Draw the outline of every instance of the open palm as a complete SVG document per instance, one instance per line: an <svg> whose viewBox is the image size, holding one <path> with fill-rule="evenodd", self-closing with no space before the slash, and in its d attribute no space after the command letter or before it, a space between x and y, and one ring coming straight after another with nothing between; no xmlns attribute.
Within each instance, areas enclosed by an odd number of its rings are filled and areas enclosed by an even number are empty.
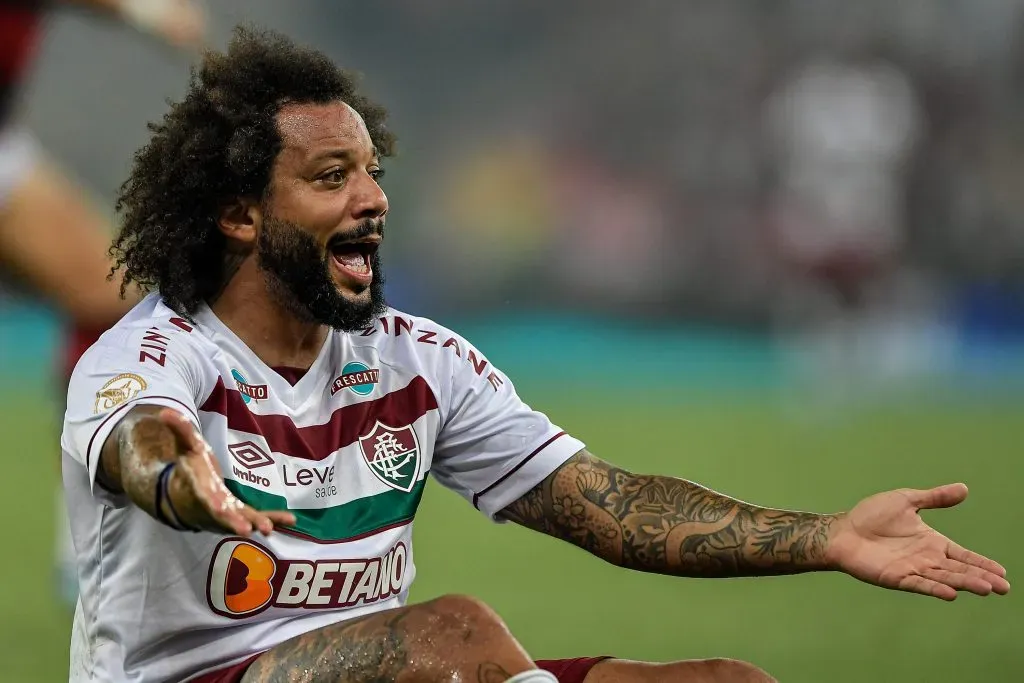
<svg viewBox="0 0 1024 683"><path fill-rule="evenodd" d="M295 524L295 515L286 511L259 511L243 503L230 492L226 486L211 448L188 418L178 411L165 408L158 413L158 418L173 431L178 442L180 454L178 458L176 470L170 484L172 488L179 487L183 489L180 496L187 504L177 511L184 522L198 529L245 536L250 536L255 530L267 536L277 526L291 526Z"/></svg>
<svg viewBox="0 0 1024 683"><path fill-rule="evenodd" d="M964 548L927 525L918 514L919 509L945 508L957 505L968 496L965 484L951 484L928 490L901 489L878 494L865 499L837 521L832 534L829 554L837 567L860 580L887 588L919 593L951 601L963 590L982 595L1007 593L1010 587L1005 578L1005 569L994 561Z"/></svg>

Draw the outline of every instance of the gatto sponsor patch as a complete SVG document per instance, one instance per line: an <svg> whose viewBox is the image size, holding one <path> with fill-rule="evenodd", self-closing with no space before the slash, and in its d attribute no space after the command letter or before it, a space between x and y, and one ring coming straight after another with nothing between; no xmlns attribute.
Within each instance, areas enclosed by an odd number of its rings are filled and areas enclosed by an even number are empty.
<svg viewBox="0 0 1024 683"><path fill-rule="evenodd" d="M231 373L237 388L242 397L244 403L249 404L252 400L258 401L267 399L269 395L268 385L264 384L255 385L249 383L239 370L232 368Z"/></svg>

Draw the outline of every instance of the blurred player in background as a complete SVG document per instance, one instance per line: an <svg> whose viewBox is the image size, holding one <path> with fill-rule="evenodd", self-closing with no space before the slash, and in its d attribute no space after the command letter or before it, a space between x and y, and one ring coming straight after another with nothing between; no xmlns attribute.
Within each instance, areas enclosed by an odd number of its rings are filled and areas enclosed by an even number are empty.
<svg viewBox="0 0 1024 683"><path fill-rule="evenodd" d="M519 398L511 383L468 340L432 321L390 309L384 301L380 253L389 203L379 183L394 143L384 109L360 95L352 78L316 51L301 49L280 35L241 31L225 54L210 52L139 154L117 202L125 218L114 248L126 282L155 290L84 354L71 379L62 440L64 479L83 585L72 634L71 680L77 683L130 680L140 683L256 683L282 680L519 683L766 683L770 677L752 665L724 659L651 664L604 657L534 662L491 609L469 596L446 596L420 604L406 604L415 571L412 526L428 475L465 498L483 514L570 542L614 566L673 576L724 577L841 571L870 584L952 600L960 589L982 595L1009 591L1003 567L954 543L923 522L918 510L954 506L968 495L963 484L880 493L837 515L755 507L679 478L636 474L605 462ZM536 618L579 621L555 604ZM637 619L658 619L650 605L637 604ZM630 600L610 589L593 600Z"/></svg>
<svg viewBox="0 0 1024 683"><path fill-rule="evenodd" d="M31 133L10 121L18 89L25 78L40 38L47 11L58 4L98 10L101 14L117 18L178 48L197 48L204 36L205 18L198 5L186 0L66 0L57 3L44 0L0 0L0 279L11 280L39 295L61 312L70 324L58 370L65 382L81 354L138 300L134 292L122 298L119 285L108 277L111 264L107 254L111 227L79 185L45 157ZM64 594L72 600L75 593L74 562L64 511L58 513L58 566Z"/></svg>
<svg viewBox="0 0 1024 683"><path fill-rule="evenodd" d="M916 94L909 76L896 65L863 49L818 57L801 66L776 91L765 109L767 141L772 152L777 186L772 197L772 221L777 252L788 269L787 288L776 313L782 332L791 343L811 341L809 376L817 404L826 399L847 400L864 390L886 367L875 333L875 318L894 302L905 237L907 172L923 123Z"/></svg>

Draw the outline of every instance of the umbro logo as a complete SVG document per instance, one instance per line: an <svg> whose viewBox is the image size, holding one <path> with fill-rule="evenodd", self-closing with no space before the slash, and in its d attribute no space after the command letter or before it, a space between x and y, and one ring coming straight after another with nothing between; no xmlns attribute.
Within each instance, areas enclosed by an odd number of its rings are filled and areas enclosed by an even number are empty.
<svg viewBox="0 0 1024 683"><path fill-rule="evenodd" d="M274 464L274 460L252 441L238 443L229 445L228 449L235 461L247 469L252 470Z"/></svg>

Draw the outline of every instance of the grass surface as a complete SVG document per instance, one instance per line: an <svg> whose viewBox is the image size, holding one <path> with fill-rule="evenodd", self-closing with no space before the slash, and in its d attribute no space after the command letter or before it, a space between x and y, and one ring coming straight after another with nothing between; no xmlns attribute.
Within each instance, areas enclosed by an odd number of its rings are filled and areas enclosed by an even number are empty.
<svg viewBox="0 0 1024 683"><path fill-rule="evenodd" d="M496 526L483 519L464 501L431 482L416 525L417 600L449 592L474 593L494 606L533 655L539 658L607 654L642 659L730 656L754 661L788 683L1024 681L1024 609L1018 595L983 599L965 595L953 604L873 588L833 574L728 581L688 580L633 574L607 566L575 549L508 525ZM766 402L694 402L672 407L629 404L618 394L614 410L556 398L536 405L586 442L593 452L634 470L678 474L752 502L826 511L847 508L865 495L886 488L966 480L973 493L959 509L928 513L927 520L965 545L996 558L1009 568L1011 581L1024 573L1024 546L1021 542L1024 420L1019 406L963 403L888 409L827 422L793 422ZM54 488L58 479L55 409L28 395L0 409L0 427L6 438L4 491L0 504L14 552L0 572L0 682L37 683L66 681L69 616L56 601L51 566Z"/></svg>

